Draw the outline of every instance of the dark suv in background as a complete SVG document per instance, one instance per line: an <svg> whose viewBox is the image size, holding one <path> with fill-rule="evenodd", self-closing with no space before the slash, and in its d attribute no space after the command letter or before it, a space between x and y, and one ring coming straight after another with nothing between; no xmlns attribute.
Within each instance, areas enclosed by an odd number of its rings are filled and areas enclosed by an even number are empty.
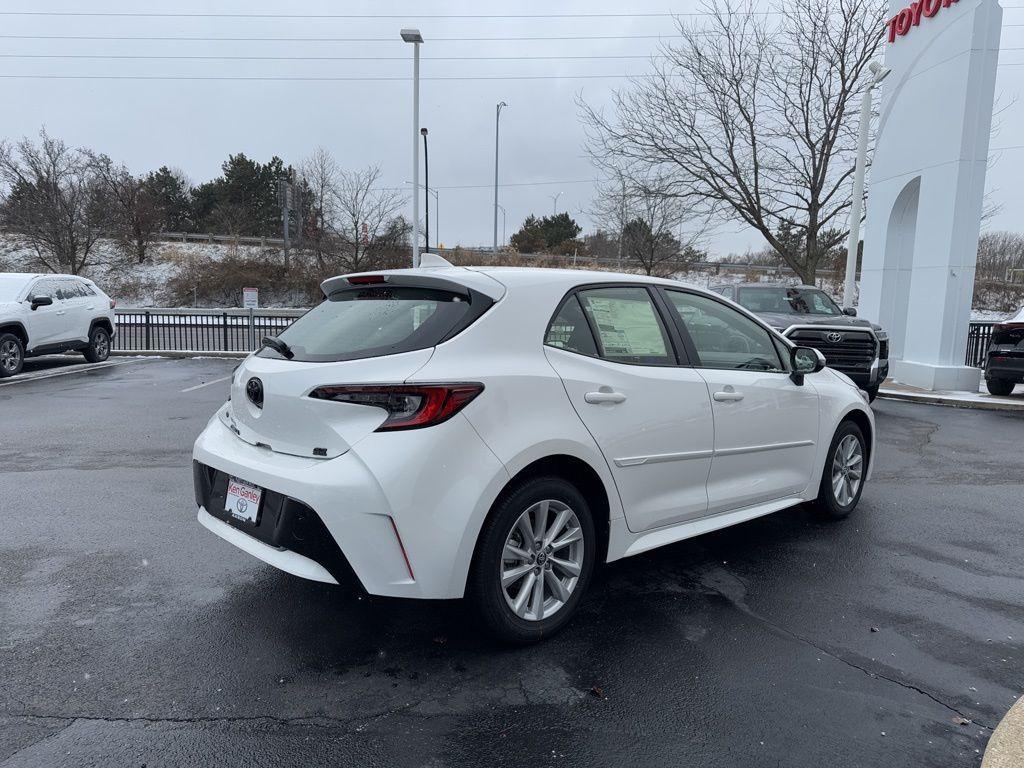
<svg viewBox="0 0 1024 768"><path fill-rule="evenodd" d="M843 310L823 291L812 286L765 283L741 283L714 286L710 289L734 301L756 315L797 344L816 348L825 356L828 366L846 375L874 400L881 384L888 375L888 337L881 327L857 316L854 309Z"/></svg>
<svg viewBox="0 0 1024 768"><path fill-rule="evenodd" d="M1003 396L1011 394L1016 384L1024 382L1024 306L1015 316L992 326L992 337L987 353L985 368L986 385L991 394Z"/></svg>

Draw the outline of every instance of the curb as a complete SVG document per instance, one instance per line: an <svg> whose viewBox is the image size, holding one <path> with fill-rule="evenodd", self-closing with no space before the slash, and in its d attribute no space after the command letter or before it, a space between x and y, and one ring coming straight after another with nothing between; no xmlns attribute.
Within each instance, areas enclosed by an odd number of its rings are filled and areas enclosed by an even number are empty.
<svg viewBox="0 0 1024 768"><path fill-rule="evenodd" d="M1009 710L998 725L990 738L982 761L981 768L1016 768L1024 764L1024 697L1021 697Z"/></svg>
<svg viewBox="0 0 1024 768"><path fill-rule="evenodd" d="M250 352L211 351L205 350L111 350L110 356L141 357L159 357L177 359L184 359L201 357L208 358L241 359L249 356Z"/></svg>
<svg viewBox="0 0 1024 768"><path fill-rule="evenodd" d="M966 400L939 394L921 394L892 390L880 389L877 397L888 399L959 408L984 410L1024 412L1024 398L1020 402L990 401L976 399Z"/></svg>

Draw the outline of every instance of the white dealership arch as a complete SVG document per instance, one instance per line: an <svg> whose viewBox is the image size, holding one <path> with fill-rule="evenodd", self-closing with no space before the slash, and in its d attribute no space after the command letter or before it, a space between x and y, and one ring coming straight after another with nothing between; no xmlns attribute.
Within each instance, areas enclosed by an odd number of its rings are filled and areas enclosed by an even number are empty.
<svg viewBox="0 0 1024 768"><path fill-rule="evenodd" d="M877 321L890 333L891 375L901 382L930 389L977 389L981 372L964 364L991 127L1002 10L995 0L890 0L891 20L887 26L885 65L892 70L882 85L880 116L869 187L859 310L862 315Z"/></svg>

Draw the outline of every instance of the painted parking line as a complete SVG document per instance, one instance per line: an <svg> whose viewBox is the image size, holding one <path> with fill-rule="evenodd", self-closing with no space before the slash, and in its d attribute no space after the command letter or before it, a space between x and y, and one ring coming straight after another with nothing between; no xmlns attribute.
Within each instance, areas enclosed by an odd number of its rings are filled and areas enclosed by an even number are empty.
<svg viewBox="0 0 1024 768"><path fill-rule="evenodd" d="M195 391L211 385L227 381L229 381L232 377L231 375L216 379L196 385L181 390L182 393L187 393Z"/></svg>
<svg viewBox="0 0 1024 768"><path fill-rule="evenodd" d="M89 365L72 366L58 370L50 370L33 374L23 374L11 380L0 383L0 388L62 376L87 372L139 362L138 360L111 361Z"/></svg>

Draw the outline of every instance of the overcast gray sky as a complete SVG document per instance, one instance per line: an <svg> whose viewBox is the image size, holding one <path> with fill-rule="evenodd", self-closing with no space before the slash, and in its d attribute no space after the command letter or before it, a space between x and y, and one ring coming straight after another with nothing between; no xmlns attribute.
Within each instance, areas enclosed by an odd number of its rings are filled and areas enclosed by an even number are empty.
<svg viewBox="0 0 1024 768"><path fill-rule="evenodd" d="M502 99L511 105L502 114L502 203L507 210L509 236L529 213L548 214L559 191L558 210L570 212L589 231L593 226L585 213L593 194L595 172L586 157L574 97L581 92L590 103L608 103L613 89L627 85L622 75L646 72L661 35L672 36L674 20L661 14L695 11L696 0L621 2L416 2L236 0L138 3L0 0L0 11L203 14L243 14L232 18L17 15L0 15L0 138L33 135L43 126L69 143L99 149L141 173L163 165L181 168L196 183L215 177L228 153L242 152L262 162L275 154L296 165L317 145L327 148L346 167L380 164L385 184L398 187L411 178L411 82L407 79L367 81L173 80L99 79L130 75L275 78L347 77L410 78L412 48L397 37L402 26L418 26L427 41L422 47L421 124L430 130L431 186L440 188L440 239L446 246L490 243L491 227L495 104ZM1024 230L1024 86L1024 0L1007 0L1005 14L997 96L1006 105L993 147L1021 147L994 153L987 184L1002 211L989 228ZM761 248L760 238L736 225L722 226L710 246L718 254ZM253 60L34 58L48 55L261 57ZM635 13L637 15L575 18L478 18L482 14ZM328 41L132 39L40 39L30 36L124 38L334 38ZM365 14L369 18L250 18L244 14ZM431 80L446 77L551 77L588 74L586 79L515 79ZM8 75L75 75L89 79L25 79ZM470 40L497 37L570 37L562 40ZM352 57L347 60L293 61L268 57ZM518 60L446 59L442 57L524 57Z"/></svg>

